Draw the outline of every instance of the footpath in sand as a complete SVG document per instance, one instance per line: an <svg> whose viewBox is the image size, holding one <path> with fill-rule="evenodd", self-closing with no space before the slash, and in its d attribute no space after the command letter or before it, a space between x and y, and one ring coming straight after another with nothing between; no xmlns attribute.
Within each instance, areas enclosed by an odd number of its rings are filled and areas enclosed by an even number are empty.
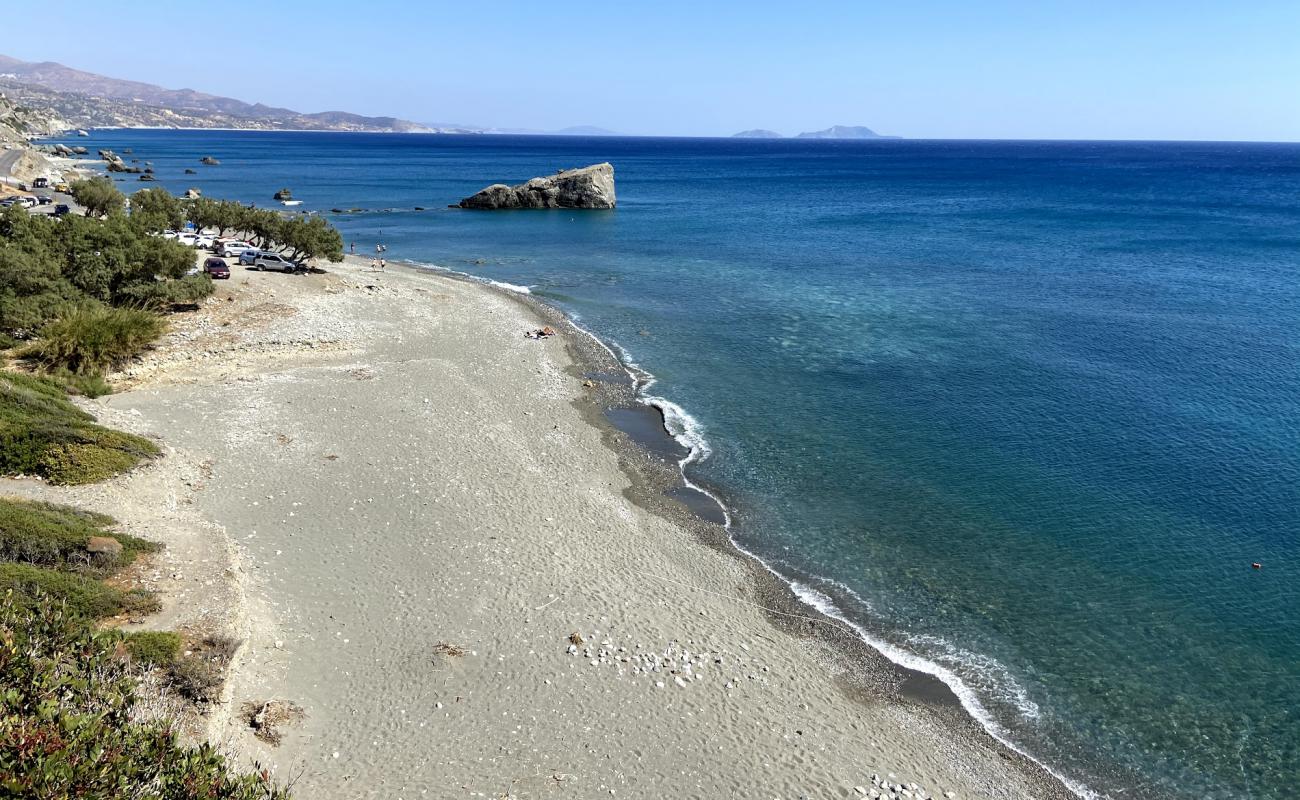
<svg viewBox="0 0 1300 800"><path fill-rule="evenodd" d="M127 376L128 390L89 404L99 414L162 437L170 456L83 499L126 520L149 514L184 514L194 545L172 549L155 577L170 615L194 614L194 587L208 586L203 603L226 603L227 623L246 639L210 734L244 758L257 758L304 798L539 797L890 797L871 780L923 787L904 796L983 798L1065 797L1065 791L991 741L920 706L853 689L830 647L777 630L758 606L754 582L745 563L629 500L631 482L605 432L583 418L592 401L563 336L533 341L522 334L544 323L533 310L495 290L450 278L391 269L382 275L351 262L308 277L234 271L200 313L181 320L157 353ZM296 703L305 713L275 747L253 737L239 710L271 700Z"/></svg>

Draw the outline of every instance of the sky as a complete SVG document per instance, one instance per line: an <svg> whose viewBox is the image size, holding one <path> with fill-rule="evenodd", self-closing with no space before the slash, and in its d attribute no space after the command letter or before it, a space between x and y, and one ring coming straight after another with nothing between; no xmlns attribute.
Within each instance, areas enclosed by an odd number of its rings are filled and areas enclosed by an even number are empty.
<svg viewBox="0 0 1300 800"><path fill-rule="evenodd" d="M202 91L304 111L341 110L428 122L549 130L590 124L629 134L723 136L755 127L791 134L838 124L859 125L910 138L1300 140L1300 0L1177 1L957 0L679 2L491 0L448 2L249 0L115 3L111 22L104 23L103 1L61 0L55 4L6 2L0 13L0 52L29 61L49 60L116 77Z"/></svg>

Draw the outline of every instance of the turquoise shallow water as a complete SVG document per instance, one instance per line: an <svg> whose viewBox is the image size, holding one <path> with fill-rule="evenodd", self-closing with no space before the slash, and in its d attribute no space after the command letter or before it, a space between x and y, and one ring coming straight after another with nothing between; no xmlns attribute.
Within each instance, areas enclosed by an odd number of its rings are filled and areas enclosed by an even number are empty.
<svg viewBox="0 0 1300 800"><path fill-rule="evenodd" d="M944 672L987 723L1070 779L1115 797L1289 798L1300 795L1300 614L1300 146L1160 143L846 142L460 137L104 130L89 141L153 161L163 185L270 205L273 191L288 185L309 210L362 207L366 213L331 217L363 253L382 239L389 254L521 286L562 307L658 378L652 390L689 410L712 453L690 470L730 500L737 542L837 608L879 641ZM614 212L471 213L444 207L490 182L509 181L602 160L616 165L621 206ZM220 168L197 165L205 153L222 159Z"/></svg>

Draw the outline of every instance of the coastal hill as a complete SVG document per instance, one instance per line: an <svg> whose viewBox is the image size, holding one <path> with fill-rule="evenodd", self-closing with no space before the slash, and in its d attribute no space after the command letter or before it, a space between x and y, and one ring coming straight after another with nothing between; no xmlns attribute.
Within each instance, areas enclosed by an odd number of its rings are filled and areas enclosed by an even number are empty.
<svg viewBox="0 0 1300 800"><path fill-rule="evenodd" d="M895 138L882 136L866 126L845 126L837 125L820 131L806 132L798 134L797 138L812 139L862 139Z"/></svg>
<svg viewBox="0 0 1300 800"><path fill-rule="evenodd" d="M764 129L751 129L733 134L732 138L776 139L783 138L781 133Z"/></svg>
<svg viewBox="0 0 1300 800"><path fill-rule="evenodd" d="M55 62L26 62L0 54L0 91L19 104L39 106L53 111L74 127L145 127L279 129L393 132L421 132L433 130L421 124L391 117L369 117L338 111L306 113L204 93L190 89L171 90L152 84L113 78L68 67Z"/></svg>

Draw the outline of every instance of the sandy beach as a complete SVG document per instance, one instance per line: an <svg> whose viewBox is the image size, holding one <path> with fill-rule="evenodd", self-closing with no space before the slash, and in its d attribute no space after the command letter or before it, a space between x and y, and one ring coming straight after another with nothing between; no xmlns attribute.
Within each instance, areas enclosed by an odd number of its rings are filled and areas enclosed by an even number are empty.
<svg viewBox="0 0 1300 800"><path fill-rule="evenodd" d="M446 276L393 267L381 275L352 260L303 277L236 269L198 313L178 318L159 350L120 378L126 389L86 405L111 424L159 436L166 458L101 486L74 491L9 480L8 491L72 501L112 513L134 532L167 542L168 550L142 580L161 592L165 612L149 625L224 628L244 640L208 734L244 761L258 759L304 798L517 797L889 797L877 783L902 784L897 797L1060 798L1073 796L1046 773L981 731L936 683L901 670L795 600L764 569L729 549L725 531L663 496L676 468L608 424L603 409L628 397L596 345L552 315L502 291ZM295 703L305 712L275 747L254 737L239 709L273 700ZM561 335L533 341L524 332L555 324Z"/></svg>

